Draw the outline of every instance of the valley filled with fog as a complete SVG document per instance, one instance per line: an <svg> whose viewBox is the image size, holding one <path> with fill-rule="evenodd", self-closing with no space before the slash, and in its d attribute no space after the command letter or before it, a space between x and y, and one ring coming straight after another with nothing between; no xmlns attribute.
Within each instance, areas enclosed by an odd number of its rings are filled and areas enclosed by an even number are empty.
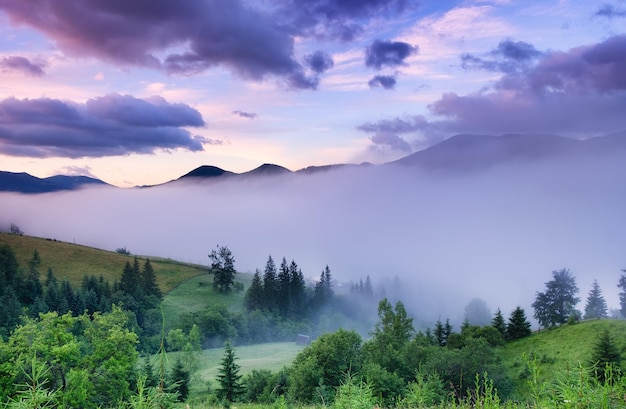
<svg viewBox="0 0 626 409"><path fill-rule="evenodd" d="M112 250L125 246L133 254L158 256L208 265L208 255L218 244L230 247L238 271L252 273L257 268L262 270L269 255L296 261L307 278L316 279L327 264L339 286L370 276L376 291L384 287L385 296L402 299L418 325L449 317L456 324L462 320L464 306L475 296L485 300L492 313L499 307L506 317L519 304L532 317L531 303L555 270L568 267L577 280L582 309L593 279L597 279L610 308L618 308L617 284L622 268L626 268L626 165L620 155L600 157L574 157L555 162L511 163L468 172L427 172L410 167L389 165L338 169L310 174L290 174L216 180L180 181L156 187L125 189L108 187L39 195L1 194L0 228L15 222L27 234Z"/></svg>

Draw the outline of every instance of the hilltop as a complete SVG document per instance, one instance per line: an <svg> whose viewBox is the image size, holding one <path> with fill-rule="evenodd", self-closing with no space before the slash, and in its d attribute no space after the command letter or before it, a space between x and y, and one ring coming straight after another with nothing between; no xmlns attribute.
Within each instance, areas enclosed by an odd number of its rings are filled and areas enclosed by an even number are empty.
<svg viewBox="0 0 626 409"><path fill-rule="evenodd" d="M132 262L134 256L61 241L54 239L15 235L0 232L0 245L7 244L12 248L22 270L26 267L36 249L39 254L41 261L40 273L43 277L50 266L58 279L66 279L74 286L80 286L82 280L85 275L102 276L112 283L120 278L124 266L127 261ZM154 269L160 287L166 294L182 282L207 272L207 267L201 265L186 263L164 258L148 256ZM141 263L147 256L137 256Z"/></svg>

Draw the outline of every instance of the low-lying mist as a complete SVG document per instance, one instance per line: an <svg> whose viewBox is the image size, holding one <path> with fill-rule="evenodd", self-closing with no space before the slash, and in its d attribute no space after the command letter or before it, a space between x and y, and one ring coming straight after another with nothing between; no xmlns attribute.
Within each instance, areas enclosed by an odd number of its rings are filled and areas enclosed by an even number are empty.
<svg viewBox="0 0 626 409"><path fill-rule="evenodd" d="M493 313L499 306L506 319L517 305L524 307L530 319L536 290L542 292L554 269L569 268L577 280L582 301L577 307L582 310L593 279L597 279L610 308L619 308L617 282L626 262L626 163L619 157L596 160L512 165L469 174L424 174L412 168L379 167L342 169L308 175L301 174L192 183L177 183L154 188L133 189L93 188L72 192L37 195L1 194L0 228L15 222L26 234L45 237L112 250L123 246L134 254L159 256L208 265L208 253L218 245L226 245L232 250L238 271L249 272L263 268L268 257L294 259L307 277L316 278L328 263L335 281L346 284L370 276L376 288L385 285L385 294L401 298L419 325L449 318L458 325L463 317L463 307L475 296L485 300Z"/></svg>

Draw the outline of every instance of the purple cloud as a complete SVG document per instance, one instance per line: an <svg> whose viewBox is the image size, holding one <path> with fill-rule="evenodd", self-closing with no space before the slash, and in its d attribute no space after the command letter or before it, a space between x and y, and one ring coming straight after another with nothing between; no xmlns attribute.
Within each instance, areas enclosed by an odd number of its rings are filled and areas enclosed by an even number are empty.
<svg viewBox="0 0 626 409"><path fill-rule="evenodd" d="M387 16L392 17L401 13L405 10L415 8L420 3L416 0L276 0L275 3L279 4L276 14L277 20L282 21L291 32L300 36L336 39L343 41L352 41L363 29L362 24L367 20L373 17Z"/></svg>
<svg viewBox="0 0 626 409"><path fill-rule="evenodd" d="M236 111L232 111L232 114L236 115L242 118L250 119L254 119L257 118L257 114L256 113L252 113L239 110L234 110Z"/></svg>
<svg viewBox="0 0 626 409"><path fill-rule="evenodd" d="M369 149L372 150L376 150L381 148L385 149L385 148L400 152L409 153L412 149L409 143L401 137L395 134L377 133L370 138L372 144Z"/></svg>
<svg viewBox="0 0 626 409"><path fill-rule="evenodd" d="M113 156L134 153L152 153L159 149L173 149L180 148L192 151L202 151L204 143L213 142L201 136L193 136L182 127L201 127L206 124L198 111L184 104L172 104L160 97L141 99L126 95L111 94L101 97L93 98L82 104L46 98L32 99L22 99L10 98L0 101L0 152L8 155L34 157L67 157L71 158Z"/></svg>
<svg viewBox="0 0 626 409"><path fill-rule="evenodd" d="M400 135L410 145L414 146L419 140L437 140L461 133L491 134L496 135L510 133L559 134L565 136L596 136L626 129L626 116L623 111L626 106L626 35L616 35L596 44L579 47L566 51L553 51L544 53L521 69L506 73L489 88L465 95L447 92L429 106L430 118L417 115L363 124L357 129L373 135L383 134Z"/></svg>
<svg viewBox="0 0 626 409"><path fill-rule="evenodd" d="M602 4L593 16L612 18L617 17L626 17L626 9L621 9L614 6L610 4Z"/></svg>
<svg viewBox="0 0 626 409"><path fill-rule="evenodd" d="M45 74L44 70L45 64L41 63L35 63L24 57L20 56L9 56L0 59L0 68L4 71L15 71L20 72L26 75L36 77L40 77Z"/></svg>
<svg viewBox="0 0 626 409"><path fill-rule="evenodd" d="M322 51L317 51L312 54L305 56L304 60L306 64L311 70L317 74L321 74L334 66L334 61L330 55Z"/></svg>
<svg viewBox="0 0 626 409"><path fill-rule="evenodd" d="M462 64L460 65L465 69L478 69L496 72L512 73L526 69L532 62L540 58L543 54L532 45L528 43L520 41L504 40L499 43L497 48L486 54L488 58L484 58L470 53L463 54L461 57Z"/></svg>
<svg viewBox="0 0 626 409"><path fill-rule="evenodd" d="M395 76L383 75L377 75L368 81L369 88L381 87L387 90L394 89L397 82Z"/></svg>
<svg viewBox="0 0 626 409"><path fill-rule="evenodd" d="M365 62L366 66L379 70L384 66L394 67L402 65L405 65L404 60L411 55L418 52L418 48L407 43L401 42L395 42L379 40L377 38L366 50L366 57Z"/></svg>

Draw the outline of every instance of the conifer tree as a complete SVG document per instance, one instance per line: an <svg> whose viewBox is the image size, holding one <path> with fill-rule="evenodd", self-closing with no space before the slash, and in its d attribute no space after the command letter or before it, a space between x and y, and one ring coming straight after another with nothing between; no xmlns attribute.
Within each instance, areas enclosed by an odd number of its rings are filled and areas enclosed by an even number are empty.
<svg viewBox="0 0 626 409"><path fill-rule="evenodd" d="M623 318L626 318L626 274L622 274L618 283L618 287L619 289L620 287L621 291L619 294L620 306L620 311ZM623 269L621 272L626 273L626 269Z"/></svg>
<svg viewBox="0 0 626 409"><path fill-rule="evenodd" d="M279 314L283 317L287 317L290 308L289 304L290 300L290 274L289 267L287 263L286 258L283 257L279 270L277 282L277 300L276 298Z"/></svg>
<svg viewBox="0 0 626 409"><path fill-rule="evenodd" d="M244 391L239 372L240 366L235 362L236 358L234 351L229 341L225 342L225 353L221 362L221 366L218 370L217 379L220 387L217 391L218 398L224 403L225 407L230 407L230 404L237 401Z"/></svg>
<svg viewBox="0 0 626 409"><path fill-rule="evenodd" d="M552 271L553 279L546 283L546 292L537 292L536 298L532 305L535 310L534 316L541 325L545 327L551 327L566 323L570 317L576 314L575 306L580 300L576 295L579 291L575 279L567 269L563 269L558 271Z"/></svg>
<svg viewBox="0 0 626 409"><path fill-rule="evenodd" d="M605 378L607 366L612 366L614 371L619 371L620 366L622 359L620 352L609 332L607 328L601 332L597 341L593 348L591 360L591 364L595 375L598 380L604 384Z"/></svg>
<svg viewBox="0 0 626 409"><path fill-rule="evenodd" d="M147 257L143 267L141 277L142 279L143 291L146 296L153 296L160 300L161 300L163 296L162 292L159 287L156 279L156 275L152 266L149 259Z"/></svg>
<svg viewBox="0 0 626 409"><path fill-rule="evenodd" d="M306 284L301 269L300 270L293 259L289 267L290 279L290 288L289 292L290 296L290 315L294 318L303 318L306 314Z"/></svg>
<svg viewBox="0 0 626 409"><path fill-rule="evenodd" d="M371 282L370 276L368 275L367 274L364 286L364 294L369 298L373 298L373 288Z"/></svg>
<svg viewBox="0 0 626 409"><path fill-rule="evenodd" d="M135 270L128 260L126 261L120 280L119 285L119 289L124 293L136 299L137 292L137 288L141 281L139 274L139 269Z"/></svg>
<svg viewBox="0 0 626 409"><path fill-rule="evenodd" d="M504 339L505 337L506 339L506 324L505 322L502 314L500 308L498 308L496 312L492 321L492 326L500 332Z"/></svg>
<svg viewBox="0 0 626 409"><path fill-rule="evenodd" d="M518 305L512 313L509 319L509 322L506 328L506 339L511 341L525 337L532 333L531 328L531 324L527 321L524 309L519 306Z"/></svg>
<svg viewBox="0 0 626 409"><path fill-rule="evenodd" d="M276 306L275 302L277 295L277 276L276 267L271 255L268 258L264 271L263 279L264 297L264 306L268 311L272 311Z"/></svg>
<svg viewBox="0 0 626 409"><path fill-rule="evenodd" d="M190 386L190 372L184 368L184 365L179 358L175 363L175 364L171 371L170 378L171 390L177 394L177 398L180 402L184 402L187 398L189 394Z"/></svg>
<svg viewBox="0 0 626 409"><path fill-rule="evenodd" d="M263 309L264 303L264 291L262 282L259 270L257 269L254 274L252 279L251 284L246 293L244 300L247 311L259 310Z"/></svg>
<svg viewBox="0 0 626 409"><path fill-rule="evenodd" d="M28 273L25 280L21 299L24 304L29 305L33 305L36 298L43 299L43 289L39 277L39 268L41 261L38 251L34 250L33 254L28 263Z"/></svg>
<svg viewBox="0 0 626 409"><path fill-rule="evenodd" d="M594 280L586 302L584 316L585 319L593 319L606 318L608 315L607 308L607 304L602 294L597 280Z"/></svg>

